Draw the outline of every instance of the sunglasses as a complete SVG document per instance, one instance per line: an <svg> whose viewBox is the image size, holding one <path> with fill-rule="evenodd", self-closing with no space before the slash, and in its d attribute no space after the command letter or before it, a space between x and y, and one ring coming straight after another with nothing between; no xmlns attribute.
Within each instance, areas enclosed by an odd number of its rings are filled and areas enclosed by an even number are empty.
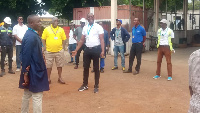
<svg viewBox="0 0 200 113"><path fill-rule="evenodd" d="M23 20L23 18L19 18L19 20Z"/></svg>

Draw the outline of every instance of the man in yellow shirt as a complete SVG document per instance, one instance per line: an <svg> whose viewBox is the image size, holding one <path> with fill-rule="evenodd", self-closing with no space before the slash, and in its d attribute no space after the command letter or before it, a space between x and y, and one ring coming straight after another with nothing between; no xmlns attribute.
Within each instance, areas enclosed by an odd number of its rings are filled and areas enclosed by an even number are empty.
<svg viewBox="0 0 200 113"><path fill-rule="evenodd" d="M58 19L57 17L53 17L52 20L52 24L44 29L42 36L44 46L44 50L46 50L45 59L46 57L46 64L48 76L49 83L51 83L50 77L54 60L55 59L56 64L58 72L59 78L58 77L58 82L62 84L66 84L65 83L62 79L61 75L62 71L62 67L64 67L64 49L63 51L64 43L65 39L66 41L66 36L64 31L63 28L59 27L58 24Z"/></svg>

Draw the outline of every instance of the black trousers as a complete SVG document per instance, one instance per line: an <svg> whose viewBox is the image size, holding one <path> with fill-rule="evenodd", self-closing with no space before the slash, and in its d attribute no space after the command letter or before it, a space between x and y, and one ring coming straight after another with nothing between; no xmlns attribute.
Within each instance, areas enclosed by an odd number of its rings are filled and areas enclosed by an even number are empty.
<svg viewBox="0 0 200 113"><path fill-rule="evenodd" d="M75 57L76 57L76 65L79 65L79 59L81 51L85 49L85 45L83 44L81 48L77 51L77 53Z"/></svg>
<svg viewBox="0 0 200 113"><path fill-rule="evenodd" d="M92 59L93 61L93 66L95 77L95 83L94 87L97 88L99 87L99 80L100 76L99 67L99 60L101 52L101 46L95 46L97 47L90 48L86 47L84 51L83 58L84 65L83 80L83 85L88 85L89 69L91 61Z"/></svg>
<svg viewBox="0 0 200 113"><path fill-rule="evenodd" d="M135 58L136 55L137 60L137 64L135 68L136 71L139 71L140 70L141 60L142 52L143 48L143 44L141 43L133 43L130 51L129 60L129 70L132 71L133 62Z"/></svg>
<svg viewBox="0 0 200 113"><path fill-rule="evenodd" d="M13 53L13 46L11 45L9 46L1 46L1 51L2 49L1 54L1 70L3 70L4 72L5 68L5 62L4 64L5 60L6 54L8 54L8 59L9 69L12 69L12 65L13 59L12 61Z"/></svg>

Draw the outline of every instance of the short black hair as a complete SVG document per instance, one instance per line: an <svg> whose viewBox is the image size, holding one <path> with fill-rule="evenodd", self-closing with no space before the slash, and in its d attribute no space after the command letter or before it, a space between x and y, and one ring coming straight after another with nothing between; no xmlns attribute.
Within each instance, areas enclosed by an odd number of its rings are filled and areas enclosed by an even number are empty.
<svg viewBox="0 0 200 113"><path fill-rule="evenodd" d="M22 15L18 15L17 18L18 20L20 16L21 17L23 18L23 16Z"/></svg>

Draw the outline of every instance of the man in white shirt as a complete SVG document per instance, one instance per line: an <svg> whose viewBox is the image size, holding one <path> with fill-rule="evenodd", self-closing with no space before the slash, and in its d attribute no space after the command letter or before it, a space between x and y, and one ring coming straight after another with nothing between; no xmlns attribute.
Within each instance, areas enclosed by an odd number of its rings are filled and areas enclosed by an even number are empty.
<svg viewBox="0 0 200 113"><path fill-rule="evenodd" d="M77 42L74 38L73 35L74 37L75 28L75 24L71 24L70 29L71 29L69 35L69 46L70 54L71 56L71 51L74 51L76 48ZM74 61L72 55L71 57L71 61L67 63L73 63L74 62L75 64L76 60L76 56L75 59L75 63Z"/></svg>
<svg viewBox="0 0 200 113"><path fill-rule="evenodd" d="M168 79L166 80L171 81L172 79L172 68L171 57L171 53L175 51L174 50L172 46L172 42L171 39L174 38L174 34L172 29L171 31L171 29L167 27L167 20L165 19L163 19L160 21L161 27L158 31L157 33L158 39L157 47L158 49L157 66L156 76L155 76L152 78L157 79L161 77L160 74L161 70L161 66L163 55L166 57L167 66L168 74Z"/></svg>
<svg viewBox="0 0 200 113"><path fill-rule="evenodd" d="M93 67L95 74L95 78L94 93L96 93L98 92L99 84L99 79L100 75L99 68L99 59L100 55L102 58L104 55L104 31L102 27L99 24L95 23L94 22L94 15L91 13L90 12L87 16L87 17L89 24L85 26L84 27L82 32L82 36L75 51L72 52L73 57L74 56L78 53L77 52L81 47L84 43L86 40L85 46L86 44L86 47L84 51L83 57L84 67L83 78L83 82L82 86L77 90L79 91L83 91L88 89L88 85L89 69L91 61L92 59L93 61Z"/></svg>
<svg viewBox="0 0 200 113"><path fill-rule="evenodd" d="M13 34L16 40L16 61L17 67L16 71L20 71L21 66L21 62L19 57L21 50L21 46L22 40L24 36L24 35L28 29L28 27L27 26L23 24L23 17L22 16L18 16L18 21L17 19L18 23L18 24L13 27Z"/></svg>

